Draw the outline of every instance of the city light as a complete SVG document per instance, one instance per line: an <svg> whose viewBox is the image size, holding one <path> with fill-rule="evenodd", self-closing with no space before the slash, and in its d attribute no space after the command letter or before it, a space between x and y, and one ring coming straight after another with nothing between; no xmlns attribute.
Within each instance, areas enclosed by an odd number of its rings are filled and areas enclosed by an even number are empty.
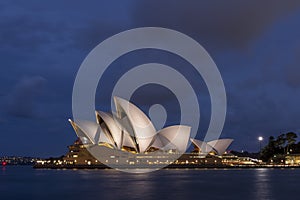
<svg viewBox="0 0 300 200"><path fill-rule="evenodd" d="M260 149L260 153L262 149L261 144L263 140L263 138L264 137L260 136L258 138Z"/></svg>
<svg viewBox="0 0 300 200"><path fill-rule="evenodd" d="M2 166L6 166L7 164L6 160L5 162L4 160L2 163Z"/></svg>

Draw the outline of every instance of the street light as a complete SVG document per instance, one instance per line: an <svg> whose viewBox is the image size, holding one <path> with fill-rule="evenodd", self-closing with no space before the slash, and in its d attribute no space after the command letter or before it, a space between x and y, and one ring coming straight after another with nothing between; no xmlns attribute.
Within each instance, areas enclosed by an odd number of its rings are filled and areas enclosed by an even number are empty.
<svg viewBox="0 0 300 200"><path fill-rule="evenodd" d="M261 151L261 144L263 140L263 137L261 136L259 136L258 139L260 146L260 153Z"/></svg>

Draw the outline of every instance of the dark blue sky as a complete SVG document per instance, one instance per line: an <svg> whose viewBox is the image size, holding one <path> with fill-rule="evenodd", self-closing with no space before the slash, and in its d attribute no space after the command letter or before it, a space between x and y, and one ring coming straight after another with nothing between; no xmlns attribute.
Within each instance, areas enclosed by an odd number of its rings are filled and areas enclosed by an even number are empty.
<svg viewBox="0 0 300 200"><path fill-rule="evenodd" d="M0 56L1 62L0 85L0 155L58 156L64 154L67 146L75 140L75 135L67 119L72 117L71 104L73 82L80 65L90 50L109 36L128 29L146 26L158 26L178 30L192 37L205 47L216 63L223 77L228 97L228 110L226 122L222 136L236 139L230 149L258 151L257 137L261 135L266 137L289 131L300 132L300 2L296 0L224 1L155 1L98 1L86 3L74 3L74 1L0 1ZM163 56L156 56L157 52L148 52L148 57L139 53L115 63L111 70L112 74L120 71L138 60L152 61L153 56L163 61ZM98 94L97 105L105 110L104 97ZM209 109L204 116L204 123L209 117ZM204 99L203 104L209 104ZM194 81L199 81L196 76Z"/></svg>

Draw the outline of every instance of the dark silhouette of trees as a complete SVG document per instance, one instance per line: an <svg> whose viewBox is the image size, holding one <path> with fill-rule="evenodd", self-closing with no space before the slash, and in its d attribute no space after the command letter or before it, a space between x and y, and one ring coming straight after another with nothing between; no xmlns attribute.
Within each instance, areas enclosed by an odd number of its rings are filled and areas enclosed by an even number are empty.
<svg viewBox="0 0 300 200"><path fill-rule="evenodd" d="M269 138L269 142L267 146L263 148L261 152L260 151L261 157L261 158L263 161L267 161L272 157L273 157L274 154L279 151L278 143L273 136L270 136Z"/></svg>
<svg viewBox="0 0 300 200"><path fill-rule="evenodd" d="M281 152L282 150L284 154L284 149L286 141L286 135L284 134L282 134L278 136L275 142L276 143L276 147L280 149Z"/></svg>
<svg viewBox="0 0 300 200"><path fill-rule="evenodd" d="M260 158L264 161L266 162L270 160L275 155L284 155L290 153L300 153L300 142L296 144L297 134L293 132L287 132L289 133L279 135L276 139L272 136L269 137L269 141L267 145L267 146L264 147L260 153Z"/></svg>
<svg viewBox="0 0 300 200"><path fill-rule="evenodd" d="M291 145L295 144L297 138L297 134L293 132L288 132L286 135L287 144L286 147L286 153L290 152L289 151L289 147L290 149Z"/></svg>

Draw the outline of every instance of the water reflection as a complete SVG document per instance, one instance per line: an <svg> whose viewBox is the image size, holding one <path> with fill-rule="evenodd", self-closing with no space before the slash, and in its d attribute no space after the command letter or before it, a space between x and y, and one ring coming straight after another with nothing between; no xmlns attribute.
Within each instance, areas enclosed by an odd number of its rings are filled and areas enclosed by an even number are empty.
<svg viewBox="0 0 300 200"><path fill-rule="evenodd" d="M271 194L270 181L270 169L256 169L255 172L255 199L262 199L266 200L271 199Z"/></svg>
<svg viewBox="0 0 300 200"><path fill-rule="evenodd" d="M105 199L111 199L113 195L113 197L117 199L139 199L147 197L151 198L151 197L155 192L153 179L151 177L151 173L137 174L131 174L119 171L113 170L79 170L75 172L80 175L81 182L80 191L88 191L94 195Z"/></svg>
<svg viewBox="0 0 300 200"><path fill-rule="evenodd" d="M300 169L291 170L261 169L242 169L212 170L208 169L190 170L162 170L144 174L130 174L114 170L49 170L43 169L39 170L35 170L30 167L19 167L10 166L1 169L3 176L0 177L0 187L1 199L20 199L25 196L31 199L41 199L46 200L61 199L62 195L66 199L89 199L93 200L106 199L169 199L207 199L238 200L242 198L243 200L264 199L286 199L286 197L291 197L298 200L299 194L298 186L300 183Z"/></svg>

